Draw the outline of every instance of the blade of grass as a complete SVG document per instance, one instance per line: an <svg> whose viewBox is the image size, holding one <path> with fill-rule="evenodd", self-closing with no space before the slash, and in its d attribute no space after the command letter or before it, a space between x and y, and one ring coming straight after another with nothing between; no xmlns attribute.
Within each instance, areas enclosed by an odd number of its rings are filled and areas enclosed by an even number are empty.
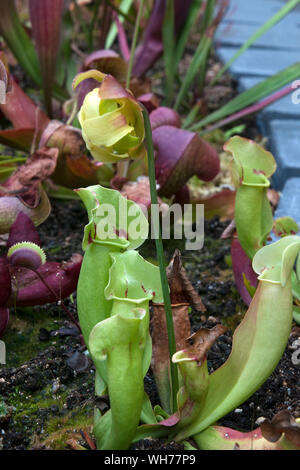
<svg viewBox="0 0 300 470"><path fill-rule="evenodd" d="M140 22L142 15L144 4L144 0L140 0L138 12L135 24L135 26L131 47L130 56L127 73L126 84L126 88L129 88L133 64L135 53L137 42L140 23Z"/></svg>
<svg viewBox="0 0 300 470"><path fill-rule="evenodd" d="M280 91L273 94L267 98L251 106L247 107L242 110L238 112L233 114L225 119L218 122L214 125L207 128L199 134L201 135L210 132L239 119L246 116L259 111L292 92L295 90L291 84L289 86Z"/></svg>
<svg viewBox="0 0 300 470"><path fill-rule="evenodd" d="M219 10L216 16L209 26L206 30L196 50L191 63L187 71L177 96L174 109L177 110L181 104L187 93L190 86L201 68L202 64L205 64L210 48L212 44L215 31L223 16L227 5L227 1L223 1L220 6ZM207 8L210 12L215 0L211 0L211 2L207 4ZM207 14L205 22L208 22L209 14Z"/></svg>
<svg viewBox="0 0 300 470"><path fill-rule="evenodd" d="M208 2L205 11L203 23L203 31L205 32L207 29L211 24L213 19L214 11L216 4L215 0L210 0L212 1ZM200 66L199 71L199 83L198 92L201 93L204 86L205 79L207 66L207 61L209 56L210 50L211 49L207 50L206 55L203 60Z"/></svg>
<svg viewBox="0 0 300 470"><path fill-rule="evenodd" d="M273 76L267 78L234 98L218 110L212 113L190 127L189 130L193 131L197 131L206 125L222 119L229 115L239 111L244 108L253 104L300 77L300 61L285 69L284 69Z"/></svg>
<svg viewBox="0 0 300 470"><path fill-rule="evenodd" d="M120 51L122 56L127 63L130 59L130 52L127 39L126 33L123 24L120 20L118 15L114 12L113 11L113 15L118 32L118 39Z"/></svg>
<svg viewBox="0 0 300 470"><path fill-rule="evenodd" d="M210 25L211 25L214 13L214 11L216 4L216 0L207 0L207 1L204 13L203 23L200 30L201 32L201 34L206 34L205 33Z"/></svg>
<svg viewBox="0 0 300 470"><path fill-rule="evenodd" d="M184 129L187 129L190 125L194 124L193 123L196 119L200 108L199 103L196 103L190 110L185 119L183 122L181 127Z"/></svg>
<svg viewBox="0 0 300 470"><path fill-rule="evenodd" d="M179 110L178 109L186 95L190 86L195 78L197 73L209 50L212 44L212 38L205 35L201 40L197 49L194 55L191 63L187 71L177 96L174 108L175 110Z"/></svg>
<svg viewBox="0 0 300 470"><path fill-rule="evenodd" d="M174 68L177 69L179 63L182 58L186 45L190 31L195 22L200 10L204 0L193 0L189 10L187 18L182 31L177 41L176 46L174 64Z"/></svg>
<svg viewBox="0 0 300 470"><path fill-rule="evenodd" d="M175 71L174 64L175 66L174 57L175 44L174 15L174 0L166 0L166 4L164 17L162 30L162 34L164 50L163 54L164 60L165 73L166 81L166 85L165 102L167 106L170 106L172 99L173 94L174 76Z"/></svg>
<svg viewBox="0 0 300 470"><path fill-rule="evenodd" d="M131 24L135 25L135 21L128 14L133 2L133 0L122 0L119 7L116 7L114 3L108 0L105 0L108 5L117 13L121 22L125 20ZM117 35L117 29L116 24L112 24L106 39L105 48L108 49L111 47Z"/></svg>
<svg viewBox="0 0 300 470"><path fill-rule="evenodd" d="M0 29L0 33L3 37L7 45L23 69L32 79L38 86L42 87L42 78L36 52L33 43L27 34L20 20L13 0L1 0ZM65 101L69 97L68 93L59 84L55 83L53 86L53 92L56 98L61 101Z"/></svg>
<svg viewBox="0 0 300 470"><path fill-rule="evenodd" d="M164 302L164 307L166 315L166 321L168 337L170 361L171 382L172 398L172 412L176 412L177 396L178 388L179 388L177 367L176 364L172 363L172 357L176 350L176 346L172 312L168 281L165 266L166 266L163 248L159 219L154 216L154 226L157 257L159 264L160 273ZM148 113L145 107L143 105L143 114L144 120L146 141L148 160L148 167L150 187L151 201L152 207L158 207L158 200L157 196L155 172L154 151L152 137L152 133L150 121Z"/></svg>
<svg viewBox="0 0 300 470"><path fill-rule="evenodd" d="M1 3L0 28L0 33L3 37L7 45L17 59L20 65L37 84L41 86L42 80L40 74L39 66L37 56L32 42L23 27L19 19L14 0L2 0Z"/></svg>
<svg viewBox="0 0 300 470"><path fill-rule="evenodd" d="M213 86L228 69L232 64L235 61L258 39L283 18L300 2L300 0L291 0L285 4L274 16L267 21L246 41L237 51L233 56L221 69L212 81L210 85Z"/></svg>

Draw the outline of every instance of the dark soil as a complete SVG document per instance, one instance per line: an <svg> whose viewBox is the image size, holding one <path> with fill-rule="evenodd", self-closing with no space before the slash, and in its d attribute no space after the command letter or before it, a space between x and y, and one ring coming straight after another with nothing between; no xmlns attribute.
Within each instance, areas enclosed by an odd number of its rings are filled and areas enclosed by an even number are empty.
<svg viewBox="0 0 300 470"><path fill-rule="evenodd" d="M62 449L67 448L67 441L73 438L86 447L86 443L80 433L82 429L91 432L94 403L94 367L84 354L76 329L66 320L58 305L49 305L30 309L18 309L12 316L9 327L4 337L7 347L7 366L0 368L0 444L5 449L32 449L41 448ZM231 328L227 333L220 337L209 353L208 362L210 371L219 367L230 354L232 331L241 320L246 309L235 289L231 270L227 263L230 250L229 242L218 239L226 225L215 218L205 224L205 245L200 252L183 252L183 261L190 278L200 294L207 309L206 317L193 310L191 318L193 332L201 326L210 327L220 321ZM286 351L275 371L265 384L244 404L221 420L222 424L242 430L251 430L256 427L255 421L262 416L271 418L279 410L288 408L295 417L300 415L300 366L293 365L291 359L293 342L300 337L300 329L294 328ZM38 229L49 259L61 260L69 258L73 252L80 252L83 227L87 220L85 211L80 201L58 202L53 200L53 209L49 219ZM134 445L131 449L182 449L181 445L174 443L167 444L162 440L146 439ZM160 403L151 372L145 377L145 388L153 404ZM150 241L141 250L143 255L154 256L153 245ZM76 298L65 302L76 315ZM166 248L166 256L170 258L174 249L171 243Z"/></svg>

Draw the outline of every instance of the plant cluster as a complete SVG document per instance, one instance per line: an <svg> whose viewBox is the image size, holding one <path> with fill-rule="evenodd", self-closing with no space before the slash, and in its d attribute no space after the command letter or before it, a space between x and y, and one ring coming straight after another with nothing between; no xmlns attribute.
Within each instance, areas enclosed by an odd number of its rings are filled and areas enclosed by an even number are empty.
<svg viewBox="0 0 300 470"><path fill-rule="evenodd" d="M292 10L300 0L290 0L247 41L229 62L209 79L207 73L216 31L228 7L229 0L171 0L148 2L93 0L29 0L29 10L18 7L16 1L2 0L0 34L5 44L0 52L0 79L4 85L5 103L0 105L0 110L13 127L0 130L0 143L22 152L16 157L0 155L0 233L6 240L6 251L0 258L0 336L7 327L10 308L62 301L77 289L78 323L62 303L63 308L82 333L81 338L96 367L95 395L109 397L109 410L104 413L95 407L94 432L97 449L123 450L144 437L158 437L184 443L186 449L300 449L300 422L284 410L251 434L217 426L220 419L245 401L265 382L279 362L287 344L293 320L300 322L300 239L296 222L288 216L274 220L269 190L271 177L276 169L275 158L258 143L236 135L225 142L224 149L231 157L231 171L234 190L220 192L206 204L221 213L225 205L231 209L233 219L222 238L232 237L231 256L236 286L249 308L233 336L231 355L223 365L209 375L207 364L208 350L227 329L220 324L211 329L201 328L192 335L188 314L190 304L203 313L205 308L190 283L177 251L166 271L159 216L153 219L158 266L147 261L136 251L148 237L149 224L142 208L153 212L155 207L177 202L181 204L202 202L201 193L192 194L191 177L201 186L220 175L221 164L212 131L262 108L292 91L290 83L299 76L299 62L236 96L211 114L206 112L205 93L212 91L231 63L259 37ZM88 214L82 245L84 256L75 253L67 263L47 262L36 228L50 215L50 197L72 198L83 202ZM183 77L178 70L191 34L196 28L200 34L199 44ZM154 79L146 74L161 56L165 73L161 98L152 91ZM144 389L144 378L151 366L155 377L161 404L153 407ZM42 94L31 93L18 81L11 64L11 55ZM121 56L111 48L117 38ZM110 218L107 212L108 205L114 209L116 217ZM270 243L271 229L279 240ZM226 131L228 136L236 133L237 127Z"/></svg>

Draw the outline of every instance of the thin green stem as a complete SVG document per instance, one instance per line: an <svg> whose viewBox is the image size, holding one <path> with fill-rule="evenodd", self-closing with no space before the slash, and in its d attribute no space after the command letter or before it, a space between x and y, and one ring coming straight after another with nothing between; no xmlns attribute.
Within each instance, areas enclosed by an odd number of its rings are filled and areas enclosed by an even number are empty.
<svg viewBox="0 0 300 470"><path fill-rule="evenodd" d="M177 394L179 386L178 381L178 373L176 364L172 363L172 357L176 350L176 346L173 321L172 309L167 276L165 266L165 260L159 220L157 216L157 224L154 223L156 249L159 265L164 303L164 307L166 315L166 321L168 337L170 361L171 380L172 398L173 405L171 411L176 412ZM158 201L156 189L154 154L151 126L147 110L143 106L143 115L145 128L146 142L148 158L148 167L150 187L151 201L152 207L158 207Z"/></svg>
<svg viewBox="0 0 300 470"><path fill-rule="evenodd" d="M109 0L105 0L105 1L112 9L118 13L118 15L122 16L126 21L133 25L135 24L135 22L133 18L124 12L119 8L111 1Z"/></svg>
<svg viewBox="0 0 300 470"><path fill-rule="evenodd" d="M134 58L136 47L139 29L141 19L144 5L144 0L140 0L139 8L138 13L135 24L134 33L131 46L130 58L128 66L126 82L126 88L129 88L130 84L131 75L132 71Z"/></svg>

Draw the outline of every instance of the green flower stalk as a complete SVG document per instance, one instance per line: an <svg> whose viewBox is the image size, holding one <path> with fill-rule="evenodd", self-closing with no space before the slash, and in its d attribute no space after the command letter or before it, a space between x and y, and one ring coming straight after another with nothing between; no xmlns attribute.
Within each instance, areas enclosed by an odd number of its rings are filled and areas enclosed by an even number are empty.
<svg viewBox="0 0 300 470"><path fill-rule="evenodd" d="M276 163L271 153L267 151L253 141L238 136L234 136L224 145L224 149L233 155L234 161L232 166L234 182L237 188L235 204L235 213L234 217L239 241L248 257L252 259L256 252L264 245L273 225L273 217L271 207L267 197L267 190L270 185L269 179L276 169Z"/></svg>
<svg viewBox="0 0 300 470"><path fill-rule="evenodd" d="M131 159L138 159L145 156L145 148L143 143L145 136L144 126L141 106L135 99L130 91L124 89L120 84L113 76L104 74L96 70L90 70L76 76L73 83L73 88L77 87L79 83L88 78L93 78L101 82L99 87L94 89L86 95L78 115L79 122L82 128L82 135L87 147L95 159L107 163L113 163Z"/></svg>

